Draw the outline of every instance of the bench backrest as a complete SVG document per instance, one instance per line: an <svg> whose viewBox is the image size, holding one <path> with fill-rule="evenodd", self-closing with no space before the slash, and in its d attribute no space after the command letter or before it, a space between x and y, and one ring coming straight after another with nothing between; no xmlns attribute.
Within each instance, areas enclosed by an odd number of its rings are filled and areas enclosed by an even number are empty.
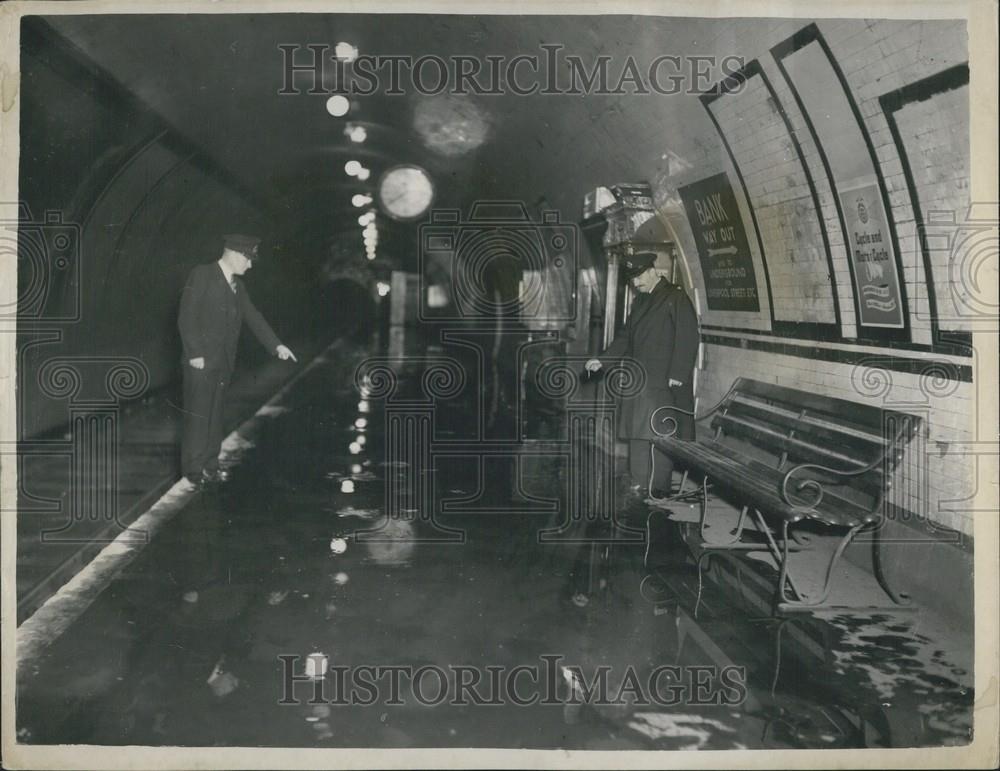
<svg viewBox="0 0 1000 771"><path fill-rule="evenodd" d="M747 443L769 455L776 469L786 471L802 463L816 464L842 471L859 471L871 466L865 473L841 479L839 483L877 497L885 490L885 480L902 458L905 447L919 428L921 418L898 411L831 397L740 377L710 423L717 441L732 437Z"/></svg>

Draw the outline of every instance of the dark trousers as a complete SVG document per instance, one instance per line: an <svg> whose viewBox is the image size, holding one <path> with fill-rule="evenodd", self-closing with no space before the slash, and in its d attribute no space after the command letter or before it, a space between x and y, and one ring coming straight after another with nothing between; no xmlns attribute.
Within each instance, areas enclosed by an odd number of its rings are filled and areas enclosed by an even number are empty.
<svg viewBox="0 0 1000 771"><path fill-rule="evenodd" d="M223 416L224 400L231 374L223 370L196 369L184 362L184 410L181 457L182 473L186 476L199 476L204 469L212 473L218 466L218 458L223 438Z"/></svg>
<svg viewBox="0 0 1000 771"><path fill-rule="evenodd" d="M671 483L673 467L673 460L654 446L653 479L650 485L650 450L652 443L647 440L629 440L628 447L629 471L633 484L638 484L645 488L649 486L654 489L669 492Z"/></svg>

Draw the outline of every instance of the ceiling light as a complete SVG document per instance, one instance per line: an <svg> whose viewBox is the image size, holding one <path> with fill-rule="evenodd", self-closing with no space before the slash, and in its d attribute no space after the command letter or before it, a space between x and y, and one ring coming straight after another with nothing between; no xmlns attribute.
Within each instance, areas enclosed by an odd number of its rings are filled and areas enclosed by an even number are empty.
<svg viewBox="0 0 1000 771"><path fill-rule="evenodd" d="M363 126L351 125L345 129L345 133L352 142L359 143L363 143L367 137L367 131Z"/></svg>
<svg viewBox="0 0 1000 771"><path fill-rule="evenodd" d="M352 206L359 208L367 205L372 202L372 197L367 195L361 194L355 194L352 198Z"/></svg>
<svg viewBox="0 0 1000 771"><path fill-rule="evenodd" d="M363 169L361 163L356 160L352 160L345 163L344 169L347 174L351 176L359 176L360 171Z"/></svg>
<svg viewBox="0 0 1000 771"><path fill-rule="evenodd" d="M338 42L335 47L335 54L338 59L347 62L352 62L358 58L358 47L346 42Z"/></svg>
<svg viewBox="0 0 1000 771"><path fill-rule="evenodd" d="M362 181L367 180L370 176L370 170L362 166L357 173L357 178Z"/></svg>
<svg viewBox="0 0 1000 771"><path fill-rule="evenodd" d="M383 282L378 282L377 286L377 290L380 297L385 297L390 291L390 284Z"/></svg>

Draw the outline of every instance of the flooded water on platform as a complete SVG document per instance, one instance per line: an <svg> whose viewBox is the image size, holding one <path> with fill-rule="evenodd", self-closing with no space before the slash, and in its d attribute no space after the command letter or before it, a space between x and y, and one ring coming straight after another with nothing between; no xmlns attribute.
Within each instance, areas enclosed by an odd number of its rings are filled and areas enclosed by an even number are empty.
<svg viewBox="0 0 1000 771"><path fill-rule="evenodd" d="M198 495L24 675L19 684L21 741L121 745L578 748L583 749L708 749L854 746L959 742L966 737L970 695L939 655L938 671L918 663L911 632L886 620L854 626L840 620L831 654L830 687L821 693L788 661L774 695L773 626L727 611L725 593L709 587L704 599L717 615L693 620L685 591L696 578L677 548L655 597L639 590L646 576L644 542L594 543L585 539L540 543L539 532L559 528L561 513L541 506L512 514L510 468L495 462L483 478L476 457L447 457L420 468L385 448L386 411L381 401L355 388L353 367L364 352L353 351L319 366L277 406L262 411L255 437L230 441L229 481ZM455 436L473 421L461 394L439 405L441 435ZM531 495L560 500L561 474L552 472ZM883 704L902 699L910 719L887 721ZM852 679L853 700L837 696L836 677ZM443 513L442 498L466 502ZM640 516L633 532L643 533L647 522Z"/></svg>

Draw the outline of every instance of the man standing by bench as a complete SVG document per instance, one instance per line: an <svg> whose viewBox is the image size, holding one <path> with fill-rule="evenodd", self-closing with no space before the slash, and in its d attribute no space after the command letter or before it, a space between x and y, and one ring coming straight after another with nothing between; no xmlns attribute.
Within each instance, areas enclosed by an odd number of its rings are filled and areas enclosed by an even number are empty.
<svg viewBox="0 0 1000 771"><path fill-rule="evenodd" d="M679 411L669 411L677 423L676 438L691 440L695 439L693 380L699 342L698 322L694 307L682 288L660 276L654 266L658 254L651 252L641 252L623 261L623 276L639 292L625 326L606 350L585 364L588 372L595 372L622 359L633 359L645 374L645 383L639 394L621 399L618 416L618 438L628 442L630 494L644 498L648 492L659 498L671 491L673 460L657 450L651 469L653 434L649 418L658 407L675 406Z"/></svg>

